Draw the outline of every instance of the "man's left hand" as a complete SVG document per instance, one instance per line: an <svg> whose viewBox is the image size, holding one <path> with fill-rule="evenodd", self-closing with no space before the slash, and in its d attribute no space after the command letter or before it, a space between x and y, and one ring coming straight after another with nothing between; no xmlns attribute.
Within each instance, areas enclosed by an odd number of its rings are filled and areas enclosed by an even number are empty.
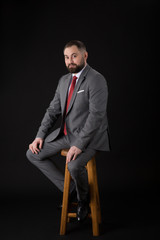
<svg viewBox="0 0 160 240"><path fill-rule="evenodd" d="M75 146L72 146L69 150L67 154L66 160L66 164L70 162L71 160L75 160L78 154L79 155L82 151L82 150Z"/></svg>

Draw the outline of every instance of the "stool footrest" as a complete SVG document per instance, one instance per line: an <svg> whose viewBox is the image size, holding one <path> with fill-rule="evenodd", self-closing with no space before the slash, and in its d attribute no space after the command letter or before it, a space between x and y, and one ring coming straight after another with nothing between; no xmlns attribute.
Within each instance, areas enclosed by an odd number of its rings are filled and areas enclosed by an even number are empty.
<svg viewBox="0 0 160 240"><path fill-rule="evenodd" d="M77 214L75 213L68 213L68 217L71 218L76 218L77 216Z"/></svg>
<svg viewBox="0 0 160 240"><path fill-rule="evenodd" d="M68 213L67 217L68 216L70 218L76 218L77 216L77 214L75 213ZM88 217L91 218L91 214L89 212Z"/></svg>

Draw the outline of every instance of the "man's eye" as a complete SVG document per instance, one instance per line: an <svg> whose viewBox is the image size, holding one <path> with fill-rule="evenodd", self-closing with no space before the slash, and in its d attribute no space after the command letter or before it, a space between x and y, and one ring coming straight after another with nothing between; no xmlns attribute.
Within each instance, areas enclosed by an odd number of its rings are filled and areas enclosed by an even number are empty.
<svg viewBox="0 0 160 240"><path fill-rule="evenodd" d="M78 56L74 55L72 56L75 58Z"/></svg>

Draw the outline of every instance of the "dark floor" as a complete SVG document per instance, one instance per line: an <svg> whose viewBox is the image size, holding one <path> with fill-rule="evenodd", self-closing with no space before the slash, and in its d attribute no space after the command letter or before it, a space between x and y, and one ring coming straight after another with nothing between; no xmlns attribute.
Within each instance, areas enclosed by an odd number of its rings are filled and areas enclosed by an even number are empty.
<svg viewBox="0 0 160 240"><path fill-rule="evenodd" d="M91 220L87 219L83 224L78 224L75 222L67 223L67 232L66 236L60 236L59 233L61 212L56 207L56 206L60 199L60 195L56 196L40 196L32 197L34 196L9 197L1 199L1 223L0 240L51 240L63 239L68 240L86 239L88 240L92 239L117 240L121 239L125 240L137 240L142 239L147 240L160 239L160 199L153 194L142 194L114 193L109 193L107 197L101 195L101 205L103 222L100 226L101 235L98 237L92 237L92 229Z"/></svg>

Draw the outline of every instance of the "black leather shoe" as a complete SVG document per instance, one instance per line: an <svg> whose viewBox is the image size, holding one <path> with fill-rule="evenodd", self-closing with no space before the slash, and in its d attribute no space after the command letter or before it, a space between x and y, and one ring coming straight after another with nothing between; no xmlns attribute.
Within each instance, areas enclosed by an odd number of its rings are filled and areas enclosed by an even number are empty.
<svg viewBox="0 0 160 240"><path fill-rule="evenodd" d="M78 222L82 222L87 218L89 211L89 205L87 200L81 200L83 201L78 201L77 212L77 218Z"/></svg>
<svg viewBox="0 0 160 240"><path fill-rule="evenodd" d="M69 201L70 203L75 202L79 201L77 199L77 194L76 189L74 189L69 196ZM61 203L56 207L59 209L63 208L62 207L62 203Z"/></svg>

